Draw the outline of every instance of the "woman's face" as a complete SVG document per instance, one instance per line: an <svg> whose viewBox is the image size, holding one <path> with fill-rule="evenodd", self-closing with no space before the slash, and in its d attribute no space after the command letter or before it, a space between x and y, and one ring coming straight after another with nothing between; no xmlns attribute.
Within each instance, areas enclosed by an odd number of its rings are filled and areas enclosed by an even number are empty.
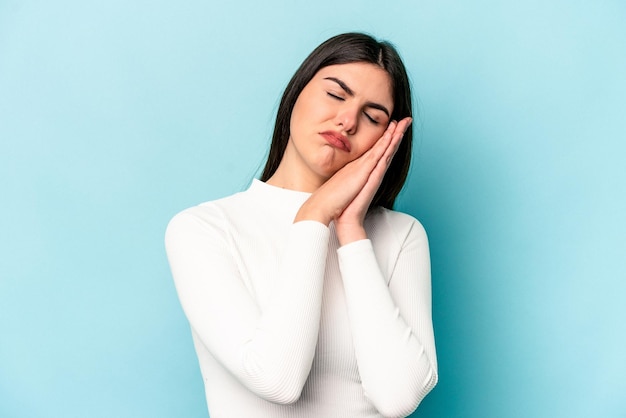
<svg viewBox="0 0 626 418"><path fill-rule="evenodd" d="M290 127L290 137L283 159L287 158L292 175L301 175L323 182L349 162L357 158L369 149L380 139L388 125L393 111L393 95L390 78L387 72L378 66L368 63L359 62L329 66L320 69L299 95L292 112Z"/></svg>

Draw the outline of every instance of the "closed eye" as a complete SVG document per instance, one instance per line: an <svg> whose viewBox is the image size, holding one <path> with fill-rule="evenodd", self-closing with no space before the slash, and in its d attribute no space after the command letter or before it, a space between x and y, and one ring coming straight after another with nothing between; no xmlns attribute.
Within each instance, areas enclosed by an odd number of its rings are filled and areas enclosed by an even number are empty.
<svg viewBox="0 0 626 418"><path fill-rule="evenodd" d="M364 114L369 121L373 124L375 125L379 125L379 122L369 115L368 113L364 112Z"/></svg>
<svg viewBox="0 0 626 418"><path fill-rule="evenodd" d="M330 92L327 92L327 95L337 100L344 101L345 101L345 99L341 97Z"/></svg>

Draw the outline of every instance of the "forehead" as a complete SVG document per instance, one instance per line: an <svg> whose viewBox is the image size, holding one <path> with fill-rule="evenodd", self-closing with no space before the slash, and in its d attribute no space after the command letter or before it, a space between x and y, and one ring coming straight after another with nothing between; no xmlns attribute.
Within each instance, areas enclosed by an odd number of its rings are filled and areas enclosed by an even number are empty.
<svg viewBox="0 0 626 418"><path fill-rule="evenodd" d="M376 101L391 107L393 104L392 80L388 72L379 66L375 64L361 62L342 64L328 66L319 70L313 79L324 80L330 77L338 79L344 82L355 94L368 100Z"/></svg>

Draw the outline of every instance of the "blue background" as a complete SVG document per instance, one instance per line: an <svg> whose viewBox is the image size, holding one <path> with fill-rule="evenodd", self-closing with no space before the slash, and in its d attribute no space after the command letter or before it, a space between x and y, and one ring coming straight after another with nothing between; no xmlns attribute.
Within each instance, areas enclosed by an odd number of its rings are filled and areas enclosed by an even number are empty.
<svg viewBox="0 0 626 418"><path fill-rule="evenodd" d="M422 220L431 238L435 324L441 381L413 416L445 418L560 417L626 417L626 302L626 219L626 4L621 1L367 1L263 2L159 1L0 0L0 417L206 417L202 383L187 323L178 303L164 253L163 234L167 222L178 210L244 189L262 164L281 90L304 57L323 40L338 33L359 29L393 41L404 57L413 82L419 115L414 165L398 207Z"/></svg>

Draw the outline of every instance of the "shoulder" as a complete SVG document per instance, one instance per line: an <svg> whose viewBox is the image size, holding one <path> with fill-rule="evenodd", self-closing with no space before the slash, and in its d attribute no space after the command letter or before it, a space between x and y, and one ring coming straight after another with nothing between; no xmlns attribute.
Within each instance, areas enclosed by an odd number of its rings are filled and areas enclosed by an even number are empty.
<svg viewBox="0 0 626 418"><path fill-rule="evenodd" d="M165 237L166 243L182 238L209 232L213 235L219 236L220 232L224 232L227 221L227 214L233 214L232 208L237 208L242 206L246 200L246 192L240 192L229 196L215 200L201 203L183 210L174 215L167 225Z"/></svg>
<svg viewBox="0 0 626 418"><path fill-rule="evenodd" d="M421 256L428 257L428 241L424 227L417 219L410 215L400 212L379 207L371 210L368 214L365 223L365 227L381 270L387 278L388 283L400 258L404 256L416 260Z"/></svg>
<svg viewBox="0 0 626 418"><path fill-rule="evenodd" d="M401 212L380 207L377 207L370 212L366 219L366 226L378 235L381 234L399 243L403 243L408 239L420 239L427 240L427 234L421 222L411 215Z"/></svg>

